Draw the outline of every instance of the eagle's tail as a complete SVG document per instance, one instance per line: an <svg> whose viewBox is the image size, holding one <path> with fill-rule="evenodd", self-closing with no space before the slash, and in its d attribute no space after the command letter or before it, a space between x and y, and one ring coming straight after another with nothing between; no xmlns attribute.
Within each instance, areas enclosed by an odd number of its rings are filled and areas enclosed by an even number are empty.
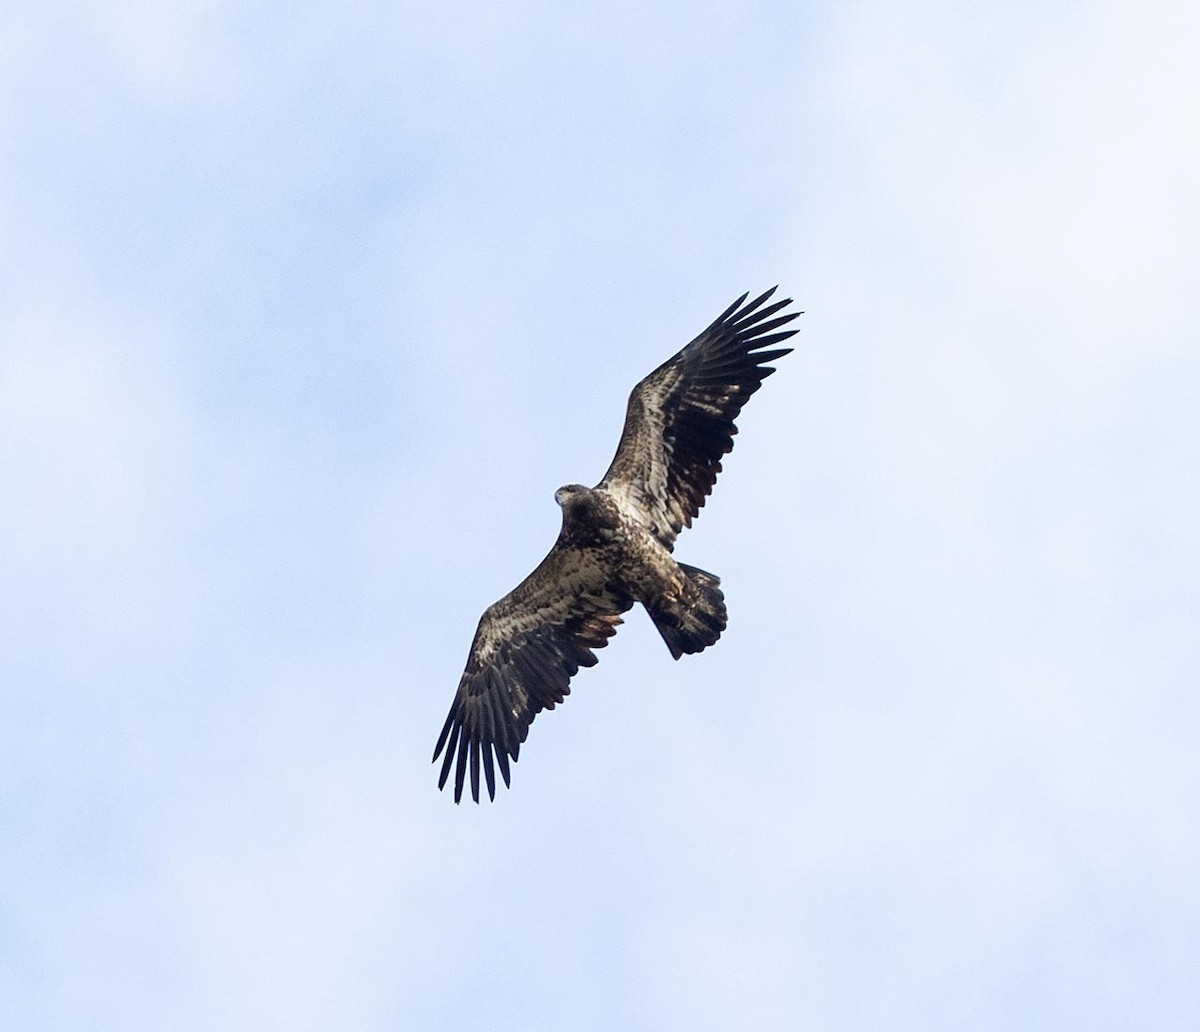
<svg viewBox="0 0 1200 1032"><path fill-rule="evenodd" d="M727 624L727 615L719 578L705 571L682 564L678 564L687 577L682 601L668 608L650 611L653 622L676 660L684 654L696 653L715 643Z"/></svg>

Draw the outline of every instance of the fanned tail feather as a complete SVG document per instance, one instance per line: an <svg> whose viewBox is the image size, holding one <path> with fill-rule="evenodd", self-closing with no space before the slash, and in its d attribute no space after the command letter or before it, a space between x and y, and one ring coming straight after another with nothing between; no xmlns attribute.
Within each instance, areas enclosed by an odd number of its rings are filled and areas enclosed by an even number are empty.
<svg viewBox="0 0 1200 1032"><path fill-rule="evenodd" d="M719 578L710 573L681 563L679 568L688 576L682 601L672 606L650 612L651 618L674 658L678 659L684 654L694 654L715 643L727 625L727 615Z"/></svg>

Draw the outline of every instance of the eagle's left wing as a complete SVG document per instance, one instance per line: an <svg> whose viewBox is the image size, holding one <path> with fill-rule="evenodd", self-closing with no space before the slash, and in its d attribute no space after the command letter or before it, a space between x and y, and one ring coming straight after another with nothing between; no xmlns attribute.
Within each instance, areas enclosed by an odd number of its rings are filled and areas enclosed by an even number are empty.
<svg viewBox="0 0 1200 1032"><path fill-rule="evenodd" d="M489 797L495 797L493 753L506 786L510 783L509 757L515 762L533 719L543 709L553 709L569 692L569 682L580 666L593 666L598 660L592 650L605 646L634 600L612 584L611 571L590 552L557 543L540 565L515 589L484 612L471 647L468 662L433 755L433 761L446 749L438 786L443 789L453 766L455 770L455 802L461 799L468 762L472 797L478 803L481 758Z"/></svg>
<svg viewBox="0 0 1200 1032"><path fill-rule="evenodd" d="M622 436L614 458L601 483L614 495L624 498L665 546L671 549L678 533L698 515L721 469L720 459L733 448L734 421L749 398L775 369L763 364L788 354L792 349L761 350L793 336L795 330L776 331L801 313L775 314L792 302L787 298L762 307L774 292L773 288L747 304L744 294L686 347L642 380L630 395Z"/></svg>

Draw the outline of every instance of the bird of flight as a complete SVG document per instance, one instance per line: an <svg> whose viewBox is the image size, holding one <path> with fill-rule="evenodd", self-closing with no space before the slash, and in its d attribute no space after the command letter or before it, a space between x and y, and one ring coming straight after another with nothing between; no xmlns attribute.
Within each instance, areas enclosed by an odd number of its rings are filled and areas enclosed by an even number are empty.
<svg viewBox="0 0 1200 1032"><path fill-rule="evenodd" d="M577 668L598 662L593 650L605 646L634 602L642 603L675 659L714 644L727 624L726 610L718 576L676 561L672 555L676 537L699 513L721 470L721 458L732 449L736 415L774 369L764 364L790 353L791 348L768 349L798 332L779 329L802 313L778 314L792 299L766 304L774 288L748 303L744 293L702 333L633 388L617 453L601 481L593 489L571 483L554 494L562 510L562 529L550 553L522 583L482 614L456 695L434 751L434 763L445 749L438 788L455 772L454 799L460 802L469 765L471 795L478 804L481 765L490 799L495 797L495 766L509 786L511 767L537 713L563 702Z"/></svg>

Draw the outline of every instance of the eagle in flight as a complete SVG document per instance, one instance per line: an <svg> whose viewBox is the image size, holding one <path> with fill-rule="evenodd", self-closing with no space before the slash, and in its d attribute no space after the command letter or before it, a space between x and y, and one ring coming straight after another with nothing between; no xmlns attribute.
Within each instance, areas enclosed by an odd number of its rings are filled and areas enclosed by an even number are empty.
<svg viewBox="0 0 1200 1032"><path fill-rule="evenodd" d="M688 345L642 380L632 391L617 453L601 481L593 489L572 483L557 490L555 497L562 510L562 530L548 555L522 583L482 614L456 695L434 751L433 762L445 751L438 784L443 789L453 769L455 802L460 802L469 766L471 796L479 803L481 766L489 797L494 799L496 766L506 784L535 714L563 702L577 669L597 663L593 649L603 648L635 601L643 604L674 658L700 651L717 641L728 620L717 576L674 560L672 553L677 534L697 516L721 471L721 458L732 450L736 416L773 368L764 364L790 353L791 347L768 350L797 331L782 328L801 312L779 314L792 299L766 304L774 288L746 304L745 293Z"/></svg>

